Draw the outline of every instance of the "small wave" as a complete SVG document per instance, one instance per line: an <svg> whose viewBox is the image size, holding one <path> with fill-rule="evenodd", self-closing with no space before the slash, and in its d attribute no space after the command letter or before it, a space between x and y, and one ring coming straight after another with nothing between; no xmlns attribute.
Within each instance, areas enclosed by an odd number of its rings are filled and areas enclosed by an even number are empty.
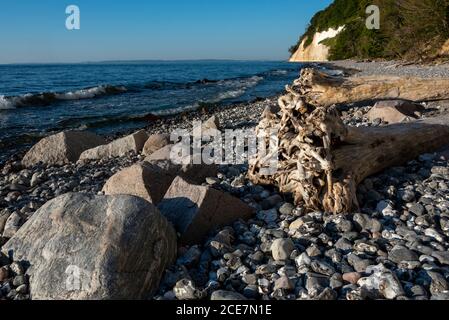
<svg viewBox="0 0 449 320"><path fill-rule="evenodd" d="M100 86L96 87L85 89L64 93L55 93L55 97L60 100L73 100L90 99L106 95L113 95L123 93L128 91L126 87L122 86Z"/></svg>
<svg viewBox="0 0 449 320"><path fill-rule="evenodd" d="M236 98L242 96L245 92L245 90L243 89L239 89L237 90L232 90L220 93L217 98L217 102L228 99Z"/></svg>
<svg viewBox="0 0 449 320"><path fill-rule="evenodd" d="M288 70L274 70L270 72L270 74L275 75L286 75L288 74Z"/></svg>
<svg viewBox="0 0 449 320"><path fill-rule="evenodd" d="M0 110L3 110L14 109L14 107L8 99L4 95L0 95Z"/></svg>
<svg viewBox="0 0 449 320"><path fill-rule="evenodd" d="M47 106L59 101L90 99L108 95L113 95L123 93L128 91L127 87L121 86L102 85L100 86L61 93L53 92L47 92L35 94L30 93L19 96L0 96L0 109L11 109L23 107L38 106Z"/></svg>

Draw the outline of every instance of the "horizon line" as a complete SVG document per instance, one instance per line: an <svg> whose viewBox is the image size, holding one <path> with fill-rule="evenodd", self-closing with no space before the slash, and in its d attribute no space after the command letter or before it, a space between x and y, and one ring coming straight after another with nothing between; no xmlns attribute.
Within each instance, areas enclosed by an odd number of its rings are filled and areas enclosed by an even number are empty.
<svg viewBox="0 0 449 320"><path fill-rule="evenodd" d="M0 62L0 66L17 65L53 65L76 64L98 64L121 63L131 63L154 62L199 62L203 61L220 62L258 62L289 62L289 59L133 59L129 60L125 59L113 59L109 60L95 60L89 61L67 62L18 62L4 63Z"/></svg>

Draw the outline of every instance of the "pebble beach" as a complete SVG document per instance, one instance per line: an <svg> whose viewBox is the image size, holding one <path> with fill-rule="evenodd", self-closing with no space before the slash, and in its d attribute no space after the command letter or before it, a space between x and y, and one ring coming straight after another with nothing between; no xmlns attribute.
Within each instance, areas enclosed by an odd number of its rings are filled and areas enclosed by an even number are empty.
<svg viewBox="0 0 449 320"><path fill-rule="evenodd" d="M254 185L247 179L248 165L220 166L216 176L206 177L202 184L236 197L255 210L255 215L248 220L239 220L228 226L214 230L198 245L179 247L175 263L167 269L152 299L173 300L231 299L236 300L355 300L378 299L401 300L449 300L449 147L434 153L424 155L399 167L394 167L367 179L358 187L358 198L361 205L360 212L347 215L334 215L323 212L306 213L302 207L293 205L293 199L279 193L276 188ZM0 246L4 246L44 204L57 197L70 192L101 195L104 184L114 175L123 169L144 161L146 156L138 153L130 153L122 157L78 162L59 166L35 166L27 169L20 164L25 150L6 161L0 172ZM264 110L277 105L278 96L247 103L237 103L224 108L212 107L159 118L144 128L149 135L169 133L178 128L190 128L195 120L207 121L211 116L217 117L221 129L250 129L256 127ZM26 300L31 298L28 265L0 254L0 299ZM362 75L419 75L425 77L449 77L449 65L397 67L395 62L381 63L362 63L344 61L331 64L335 69L360 70ZM370 121L366 115L373 105L357 106L348 105L340 109L343 119L348 126L385 126L381 121ZM449 113L449 101L437 101L422 104L425 110L418 117L431 117ZM106 136L109 142L129 132Z"/></svg>

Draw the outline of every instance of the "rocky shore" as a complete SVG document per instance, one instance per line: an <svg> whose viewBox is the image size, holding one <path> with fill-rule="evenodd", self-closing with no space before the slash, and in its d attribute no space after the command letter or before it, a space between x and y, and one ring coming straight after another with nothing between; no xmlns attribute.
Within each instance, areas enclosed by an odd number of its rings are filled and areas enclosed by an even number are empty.
<svg viewBox="0 0 449 320"><path fill-rule="evenodd" d="M254 185L247 178L248 165L211 167L171 166L162 155L146 154L148 140L135 136L111 137L107 148L100 146L88 152L90 156L109 153L96 159L86 159L86 150L78 155L82 160L61 165L43 165L39 163L24 167L22 163L23 155L18 155L6 163L0 176L0 299L30 299L30 288L33 298L133 299L188 300L210 299L215 300L273 299L280 300L361 300L365 299L416 300L449 300L449 149L430 154L425 154L401 167L395 167L365 180L357 189L361 212L347 215L334 215L322 212L307 213L302 206L295 206L291 197L280 194L276 188ZM205 121L215 116L213 129L256 128L264 109L276 107L277 97L218 110L214 109L194 112L158 120L145 129L146 137L157 135L157 147L166 148L163 135L177 128L191 128L193 119ZM349 105L341 108L343 120L349 126L385 126L389 118L372 117L373 104ZM413 114L414 119L449 114L449 102L439 101L422 104L420 111ZM82 271L75 280L76 290L68 290L65 283L50 284L55 280L68 275L66 265L73 265L87 272L87 285L83 287ZM117 195L125 192L150 201L152 205L135 197L125 197ZM112 211L120 217L115 220L102 213ZM154 231L151 237L144 236L143 226ZM87 246L100 257L93 257L85 250ZM150 269L151 275L143 276L139 270ZM144 210L152 212L152 220L145 217ZM190 221L179 216L189 211ZM92 271L92 259L100 269ZM100 283L106 283L105 288L98 288ZM164 184L168 190L159 190Z"/></svg>

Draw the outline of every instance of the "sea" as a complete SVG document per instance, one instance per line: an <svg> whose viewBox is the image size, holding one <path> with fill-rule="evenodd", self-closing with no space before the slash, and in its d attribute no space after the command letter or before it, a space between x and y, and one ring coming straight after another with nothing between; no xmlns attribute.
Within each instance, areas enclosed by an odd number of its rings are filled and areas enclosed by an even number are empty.
<svg viewBox="0 0 449 320"><path fill-rule="evenodd" d="M148 124L148 115L163 116L196 109L203 105L217 105L224 108L232 104L270 97L283 92L285 85L291 82L299 76L301 65L280 61L141 61L137 62L120 62L61 64L0 65L0 164L13 154L35 143L43 137L64 130L87 130L106 135L136 128L141 128Z"/></svg>

